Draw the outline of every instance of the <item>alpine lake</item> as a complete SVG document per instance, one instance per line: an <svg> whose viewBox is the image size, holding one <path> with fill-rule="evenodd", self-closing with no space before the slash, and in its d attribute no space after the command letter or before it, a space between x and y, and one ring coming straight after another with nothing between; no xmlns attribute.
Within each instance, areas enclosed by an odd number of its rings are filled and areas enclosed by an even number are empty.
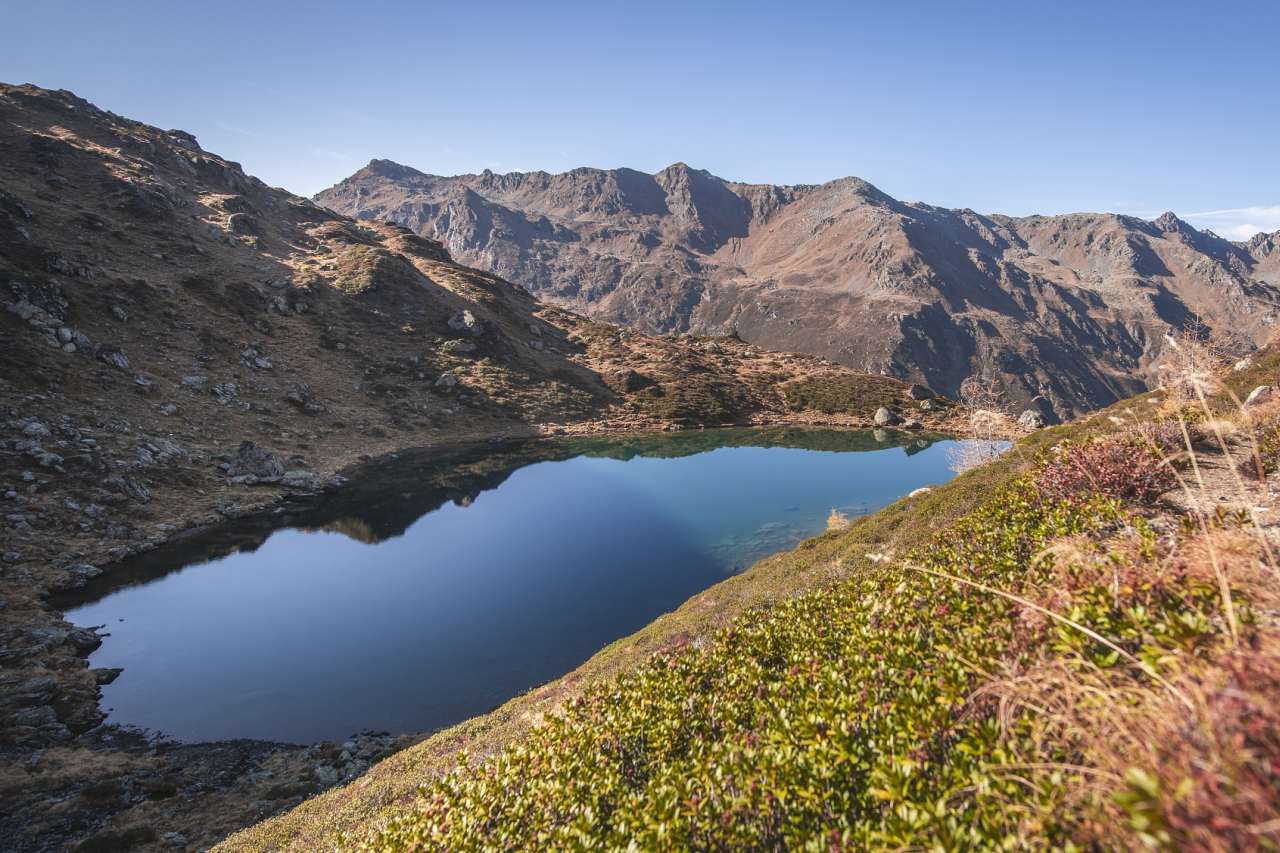
<svg viewBox="0 0 1280 853"><path fill-rule="evenodd" d="M413 451L370 463L338 489L130 559L61 602L70 621L109 633L89 664L124 670L102 693L108 722L187 742L248 738L299 743L343 738L357 731L426 732L464 720L570 671L603 647L757 561L822 532L833 509L851 517L874 511L918 488L950 479L948 449L956 442L921 434L790 428L716 430L516 443L451 453Z"/></svg>

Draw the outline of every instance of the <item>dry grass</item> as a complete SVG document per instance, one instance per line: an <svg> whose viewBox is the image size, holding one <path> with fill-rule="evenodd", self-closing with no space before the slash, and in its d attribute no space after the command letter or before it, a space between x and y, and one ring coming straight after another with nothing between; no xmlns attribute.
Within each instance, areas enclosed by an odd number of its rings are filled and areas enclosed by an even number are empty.
<svg viewBox="0 0 1280 853"><path fill-rule="evenodd" d="M1280 599L1272 542L1257 507L1271 496L1241 475L1239 459L1258 459L1257 427L1274 416L1239 407L1232 417L1210 414L1206 391L1189 366L1183 377L1193 403L1206 415L1196 436L1183 418L1176 421L1180 447L1169 422L1130 426L1123 440L1141 439L1176 479L1182 522L1151 543L1128 528L1100 542L1080 536L1058 542L1044 553L1051 570L1025 603L1023 649L1038 650L979 691L979 700L997 701L1001 723L1011 731L1030 720L1036 746L1029 753L1059 759L1025 768L1030 775L1053 774L1071 779L1063 813L1075 815L1076 840L1087 846L1218 851L1276 849L1280 844ZM1083 655L1051 653L1031 639L1066 621L1084 591L1108 589L1114 613L1154 608L1162 594L1196 588L1217 590L1217 616L1188 646L1141 665L1125 652L1120 666L1100 666ZM1225 498L1244 508L1228 519L1218 508ZM1216 452L1195 449L1198 438L1209 442Z"/></svg>

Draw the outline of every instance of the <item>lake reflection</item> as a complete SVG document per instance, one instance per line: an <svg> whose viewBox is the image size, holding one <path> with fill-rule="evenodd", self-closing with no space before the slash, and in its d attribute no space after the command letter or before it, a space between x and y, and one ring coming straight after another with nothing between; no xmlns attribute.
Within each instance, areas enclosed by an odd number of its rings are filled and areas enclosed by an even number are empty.
<svg viewBox="0 0 1280 853"><path fill-rule="evenodd" d="M612 640L631 633L710 585L823 529L831 508L854 514L873 510L920 486L949 479L945 442L895 434L901 445L877 443L868 433L769 428L565 442L542 442L468 453L444 461L421 452L380 464L344 489L288 518L258 519L198 542L139 558L82 592L66 616L78 625L104 624L111 635L91 658L92 666L125 668L103 694L110 719L188 741L246 737L299 742L341 738L364 728L413 733L456 723L569 671Z"/></svg>

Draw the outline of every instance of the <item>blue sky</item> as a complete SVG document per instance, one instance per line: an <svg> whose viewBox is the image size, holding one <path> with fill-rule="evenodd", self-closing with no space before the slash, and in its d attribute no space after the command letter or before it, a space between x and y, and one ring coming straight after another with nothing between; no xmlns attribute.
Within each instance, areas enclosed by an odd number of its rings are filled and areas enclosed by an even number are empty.
<svg viewBox="0 0 1280 853"><path fill-rule="evenodd" d="M901 199L1015 214L1110 210L1153 216L1167 209L1231 237L1280 228L1280 14L1276 2L1087 2L665 3L341 2L294 3L82 2L0 0L0 80L70 89L105 108L157 125L191 130L206 148L234 159L271 184L310 195L379 156L437 173L627 166L652 171L679 160L730 179L780 183L815 182L856 174Z"/></svg>

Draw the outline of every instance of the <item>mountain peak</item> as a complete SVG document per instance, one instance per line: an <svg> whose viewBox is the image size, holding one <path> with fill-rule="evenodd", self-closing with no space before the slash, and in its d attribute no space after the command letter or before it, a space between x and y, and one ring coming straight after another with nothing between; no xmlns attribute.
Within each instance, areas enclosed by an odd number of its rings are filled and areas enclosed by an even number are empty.
<svg viewBox="0 0 1280 853"><path fill-rule="evenodd" d="M388 159L373 158L361 172L366 176L376 176L396 180L421 176L425 174L417 170Z"/></svg>
<svg viewBox="0 0 1280 853"><path fill-rule="evenodd" d="M1189 225L1179 218L1176 214L1171 211L1167 211L1152 221L1152 224L1162 231L1167 233L1182 232L1192 230Z"/></svg>

